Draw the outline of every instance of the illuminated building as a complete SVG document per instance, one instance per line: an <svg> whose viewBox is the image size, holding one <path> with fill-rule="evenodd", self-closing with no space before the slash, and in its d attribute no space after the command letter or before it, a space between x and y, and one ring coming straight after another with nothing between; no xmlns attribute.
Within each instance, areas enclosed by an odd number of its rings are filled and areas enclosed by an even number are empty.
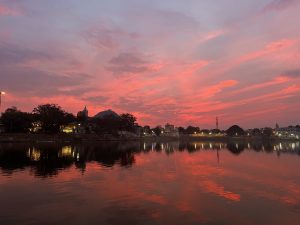
<svg viewBox="0 0 300 225"><path fill-rule="evenodd" d="M76 130L77 124L73 123L71 124L69 124L61 127L61 131L64 133L68 134L75 133Z"/></svg>
<svg viewBox="0 0 300 225"><path fill-rule="evenodd" d="M298 127L288 126L290 127L279 128L275 129L275 135L280 138L285 139L298 139L299 141L300 137L300 128Z"/></svg>
<svg viewBox="0 0 300 225"><path fill-rule="evenodd" d="M28 130L32 133L37 133L42 130L42 126L41 122L37 121L38 122L33 122L32 124L32 128L31 128Z"/></svg>
<svg viewBox="0 0 300 225"><path fill-rule="evenodd" d="M175 128L175 126L170 124L166 124L164 129L162 129L161 136L177 137L179 136L179 132L177 128Z"/></svg>

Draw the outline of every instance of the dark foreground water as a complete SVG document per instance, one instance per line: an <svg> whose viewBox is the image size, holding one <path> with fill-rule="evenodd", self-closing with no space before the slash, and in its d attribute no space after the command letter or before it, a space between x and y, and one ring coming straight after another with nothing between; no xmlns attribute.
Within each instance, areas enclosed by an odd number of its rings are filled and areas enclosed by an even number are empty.
<svg viewBox="0 0 300 225"><path fill-rule="evenodd" d="M236 143L123 143L102 143L70 145L40 144L34 146L17 144L0 144L0 225L16 224L57 225L67 224L90 225L96 224L129 225L142 224L208 224L222 225L245 224L300 225L300 150L299 143L258 144Z"/></svg>

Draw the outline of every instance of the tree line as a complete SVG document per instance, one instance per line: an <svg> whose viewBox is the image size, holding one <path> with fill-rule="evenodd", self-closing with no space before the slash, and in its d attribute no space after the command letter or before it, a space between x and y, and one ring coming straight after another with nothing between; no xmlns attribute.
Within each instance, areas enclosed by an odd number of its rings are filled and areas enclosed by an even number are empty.
<svg viewBox="0 0 300 225"><path fill-rule="evenodd" d="M27 133L31 132L40 133L50 133L52 134L61 132L63 126L74 124L74 126L81 126L87 128L87 132L104 133L113 133L121 130L124 131L133 132L138 125L136 122L136 118L132 115L127 113L116 117L110 116L103 118L86 118L81 115L76 117L71 113L65 111L59 106L55 104L43 104L45 105L40 105L33 109L32 112L24 112L14 107L9 108L2 114L1 118L1 122L4 126L5 132L10 133ZM34 130L38 127L38 130Z"/></svg>
<svg viewBox="0 0 300 225"><path fill-rule="evenodd" d="M84 133L88 133L91 132L99 134L109 134L118 135L119 131L126 131L134 133L141 133L159 136L163 134L165 128L158 126L152 128L149 126L140 127L136 121L136 117L131 114L127 113L115 116L116 115L111 115L101 118L91 117L93 118L86 117L80 112L76 117L71 113L67 112L58 105L54 104L46 104L42 105L39 105L32 110L32 112L23 112L15 107L8 108L1 116L1 121L6 133L27 133L31 132L38 133L36 132L45 133L58 133L62 131L62 127L72 124L75 126L81 125L81 128L85 129ZM273 129L268 127L261 129L257 128L246 131L236 124L224 131L217 129L210 130L206 129L200 130L200 127L191 126L185 127L178 127L177 130L180 135L190 135L197 134L210 135L225 134L228 136L273 136ZM35 130L38 126L39 130ZM295 126L299 128L299 125Z"/></svg>

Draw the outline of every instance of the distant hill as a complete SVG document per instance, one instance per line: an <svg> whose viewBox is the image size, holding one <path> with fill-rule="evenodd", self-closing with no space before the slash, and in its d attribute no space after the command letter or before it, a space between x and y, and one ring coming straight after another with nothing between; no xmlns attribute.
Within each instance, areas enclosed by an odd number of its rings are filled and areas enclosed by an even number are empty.
<svg viewBox="0 0 300 225"><path fill-rule="evenodd" d="M119 118L120 116L115 112L110 109L105 111L100 112L93 117L95 118L102 119L108 117L115 117Z"/></svg>

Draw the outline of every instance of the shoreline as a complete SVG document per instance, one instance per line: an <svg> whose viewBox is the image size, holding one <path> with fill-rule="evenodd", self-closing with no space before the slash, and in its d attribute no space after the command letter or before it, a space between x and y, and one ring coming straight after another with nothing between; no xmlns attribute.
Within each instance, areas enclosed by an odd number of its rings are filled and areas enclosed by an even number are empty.
<svg viewBox="0 0 300 225"><path fill-rule="evenodd" d="M106 135L86 134L53 134L55 135L47 134L0 134L0 143L28 143L51 142L53 143L58 142L68 143L73 142L92 142L115 141L133 141L156 142L166 142L170 141L187 142L194 142L201 141L205 142L209 141L214 142L284 142L288 142L292 141L296 142L300 140L295 138L295 139L284 138L274 137L263 137L259 136L251 137L247 136L235 137L224 136L220 137L202 137L204 136L197 137L189 136L185 135L177 137L157 136L159 137L114 137L110 135Z"/></svg>

